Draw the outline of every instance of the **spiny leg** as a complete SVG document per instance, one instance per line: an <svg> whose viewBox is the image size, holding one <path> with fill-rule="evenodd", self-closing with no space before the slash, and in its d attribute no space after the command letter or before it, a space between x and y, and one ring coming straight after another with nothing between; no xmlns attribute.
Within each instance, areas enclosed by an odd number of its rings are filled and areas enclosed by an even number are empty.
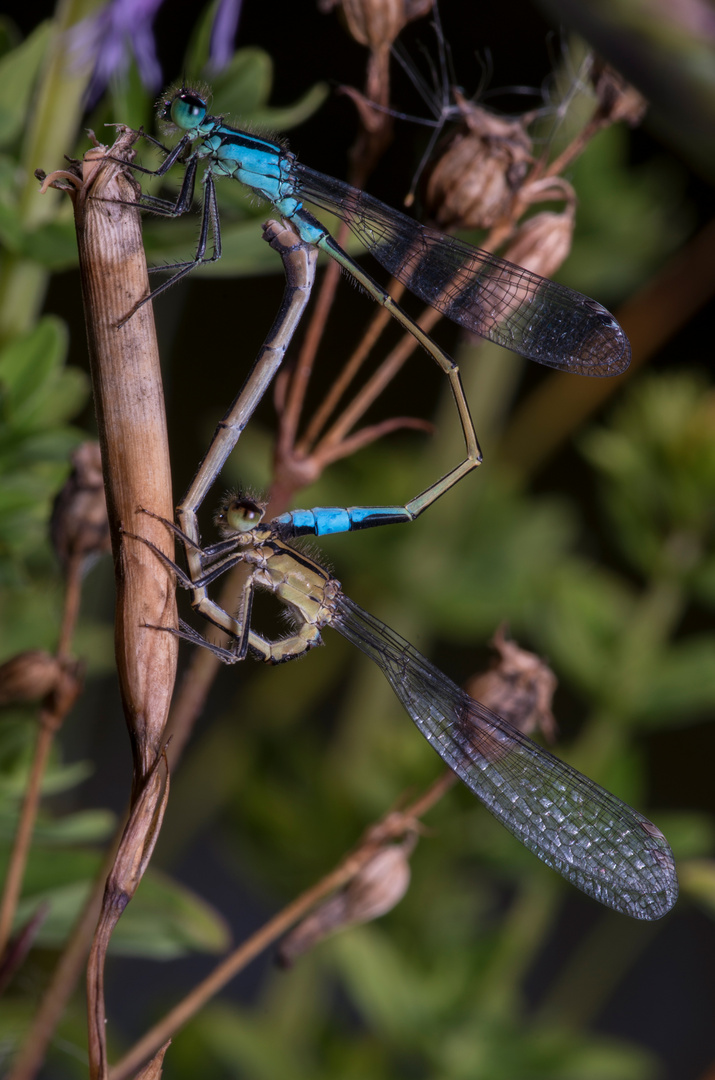
<svg viewBox="0 0 715 1080"><path fill-rule="evenodd" d="M221 230L214 183L211 173L207 171L204 177L204 194L199 238L193 259L184 262L150 268L149 273L176 270L174 274L135 304L116 326L121 329L144 304L160 295L186 276L199 265L212 263L221 258L222 251ZM182 200L181 192L176 204L149 196L143 196L138 205L142 208L171 217L181 216L188 207L177 209ZM188 164L182 193L190 177L189 207L193 198L196 168L196 163L193 158ZM209 234L213 243L212 255L206 257Z"/></svg>
<svg viewBox="0 0 715 1080"><path fill-rule="evenodd" d="M200 615L227 635L230 643L226 648L212 642L180 619L179 628L153 625L153 629L169 632L182 639L209 649L226 664L233 664L244 660L249 650L267 663L277 664L301 657L316 645L322 644L319 627L303 611L303 622L294 632L279 639L268 639L250 629L256 585L255 571L251 571L243 586L238 612L234 617L205 595L195 607ZM173 573L182 587L194 591L196 583L171 559L151 541L137 534L125 532L125 536L138 540L150 548ZM203 581L207 584L234 565L242 561L253 548L249 546L219 559L214 568L204 575ZM200 549L173 523L149 511L143 511L163 523L204 561L209 561L212 549ZM233 541L217 543L213 548L229 548Z"/></svg>
<svg viewBox="0 0 715 1080"><path fill-rule="evenodd" d="M395 301L389 293L348 256L329 234L325 234L319 244L335 260L398 322L408 331L435 361L448 378L457 408L465 443L466 457L461 463L406 504L405 508L411 520L415 518L461 479L481 463L482 456L457 364L437 344Z"/></svg>

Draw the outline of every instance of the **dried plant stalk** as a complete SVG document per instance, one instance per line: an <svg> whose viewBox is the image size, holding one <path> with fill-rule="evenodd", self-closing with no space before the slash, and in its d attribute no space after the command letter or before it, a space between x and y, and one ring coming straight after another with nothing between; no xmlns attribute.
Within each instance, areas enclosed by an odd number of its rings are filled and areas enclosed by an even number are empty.
<svg viewBox="0 0 715 1080"><path fill-rule="evenodd" d="M92 379L99 432L117 586L116 649L121 692L135 759L135 789L151 771L159 751L175 675L177 644L172 636L147 629L146 624L172 625L176 619L172 576L157 565L156 558L145 545L123 539L121 529L142 530L153 543L166 547L167 531L146 515L136 515L140 504L167 518L173 517L169 452L158 349L151 306L146 304L121 329L116 326L148 291L148 280L138 211L122 203L134 201L135 185L116 162L103 157L84 163L84 182L74 200ZM110 153L115 159L128 150L135 135L127 132L122 134Z"/></svg>
<svg viewBox="0 0 715 1080"><path fill-rule="evenodd" d="M174 581L146 546L124 536L122 530L141 530L151 542L166 550L168 531L148 515L136 515L141 505L168 519L172 517L171 476L159 357L151 305L144 305L123 325L124 318L149 290L138 210L126 205L135 201L136 185L117 160L130 151L136 134L123 130L109 154L99 146L86 157L79 178L65 173L73 197L92 378L114 559L117 595L115 647L122 700L132 745L134 768L129 818L105 887L104 899L88 967L88 995L90 1076L99 1078L107 1075L103 974L106 952L115 924L137 888L155 845L168 794L168 777L162 739L176 672L177 644L175 637L148 628L152 625L175 625Z"/></svg>

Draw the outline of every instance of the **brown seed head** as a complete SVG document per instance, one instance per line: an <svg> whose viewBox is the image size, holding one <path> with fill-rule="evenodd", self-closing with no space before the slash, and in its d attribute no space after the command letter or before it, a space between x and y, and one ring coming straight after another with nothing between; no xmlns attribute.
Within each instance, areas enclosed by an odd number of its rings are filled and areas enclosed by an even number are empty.
<svg viewBox="0 0 715 1080"><path fill-rule="evenodd" d="M362 868L344 889L330 897L312 912L284 938L277 956L281 966L290 966L298 956L306 952L328 936L350 925L371 921L389 912L405 896L410 880L409 856L414 846L414 836L410 836L400 845L393 844L383 847Z"/></svg>
<svg viewBox="0 0 715 1080"><path fill-rule="evenodd" d="M427 14L432 10L434 0L320 0L319 6L322 11L326 12L337 6L340 7L349 31L356 41L375 52L389 50L402 29L410 22Z"/></svg>
<svg viewBox="0 0 715 1080"><path fill-rule="evenodd" d="M535 654L520 648L517 644L505 638L505 628L501 625L490 644L498 651L498 658L491 670L473 678L466 687L469 694L524 733L530 733L539 728L550 742L555 737L556 725L551 708L553 696L558 684L556 677L549 667Z"/></svg>
<svg viewBox="0 0 715 1080"><path fill-rule="evenodd" d="M455 93L462 115L461 127L442 144L441 151L423 186L423 199L426 212L440 227L489 228L508 215L511 205L525 178L532 159L530 138L525 128L531 116L510 120L499 118Z"/></svg>
<svg viewBox="0 0 715 1080"><path fill-rule="evenodd" d="M609 123L623 121L632 126L638 125L642 120L648 107L648 101L615 69L600 58L595 58L591 71L591 81L598 99L597 118Z"/></svg>
<svg viewBox="0 0 715 1080"><path fill-rule="evenodd" d="M45 697L58 686L62 676L62 666L59 660L43 650L29 650L14 656L0 666L0 705L4 706L38 701Z"/></svg>
<svg viewBox="0 0 715 1080"><path fill-rule="evenodd" d="M556 273L570 253L574 227L575 211L574 205L569 205L563 212L543 211L526 220L515 232L504 254L506 259L535 273L545 277L551 277Z"/></svg>
<svg viewBox="0 0 715 1080"><path fill-rule="evenodd" d="M71 458L73 469L55 501L50 524L51 539L56 552L65 569L73 559L95 557L111 550L99 444L95 442L85 442L76 449Z"/></svg>

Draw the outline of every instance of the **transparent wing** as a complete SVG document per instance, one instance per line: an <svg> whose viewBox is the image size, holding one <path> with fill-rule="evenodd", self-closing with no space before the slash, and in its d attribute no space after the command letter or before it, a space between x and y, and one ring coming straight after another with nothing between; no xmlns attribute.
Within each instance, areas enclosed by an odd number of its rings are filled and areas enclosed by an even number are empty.
<svg viewBox="0 0 715 1080"><path fill-rule="evenodd" d="M416 296L468 330L545 365L562 370L596 376L621 374L630 363L630 346L622 328L606 308L586 296L421 224L353 187L295 163L296 193L315 205L340 217L380 264Z"/></svg>
<svg viewBox="0 0 715 1080"><path fill-rule="evenodd" d="M647 818L542 748L461 690L399 635L340 593L336 603L336 613L330 624L380 666L414 723L447 764L509 831L537 856L573 884L603 904L635 918L653 920L662 917L677 901L678 887L673 856L665 837Z"/></svg>

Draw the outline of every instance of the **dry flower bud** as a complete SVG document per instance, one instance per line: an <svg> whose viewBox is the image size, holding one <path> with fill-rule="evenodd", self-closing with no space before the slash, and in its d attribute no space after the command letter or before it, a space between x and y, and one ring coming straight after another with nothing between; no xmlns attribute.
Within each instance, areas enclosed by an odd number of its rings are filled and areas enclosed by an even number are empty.
<svg viewBox="0 0 715 1080"><path fill-rule="evenodd" d="M531 117L527 116L514 120L502 119L455 94L463 119L461 127L442 144L440 155L428 174L424 187L423 198L426 212L443 230L454 227L475 228L489 228L508 215L515 195L520 189L532 160L531 141L525 128Z"/></svg>
<svg viewBox="0 0 715 1080"><path fill-rule="evenodd" d="M506 639L504 627L500 626L491 643L500 655L491 670L470 680L466 688L469 694L505 719L520 731L530 733L538 728L551 742L555 736L556 725L551 708L553 696L557 686L557 679L549 667L535 654L522 649L514 642Z"/></svg>
<svg viewBox="0 0 715 1080"><path fill-rule="evenodd" d="M163 1072L163 1064L166 1053L171 1044L171 1038L163 1044L148 1064L135 1075L134 1080L161 1080Z"/></svg>
<svg viewBox="0 0 715 1080"><path fill-rule="evenodd" d="M596 118L611 123L623 121L632 126L638 125L642 120L648 107L648 102L618 71L598 57L592 65L591 81L598 99Z"/></svg>
<svg viewBox="0 0 715 1080"><path fill-rule="evenodd" d="M28 953L32 947L43 924L50 912L51 906L47 900L39 904L34 913L13 935L6 947L0 962L0 994L3 994L15 973L22 965Z"/></svg>
<svg viewBox="0 0 715 1080"><path fill-rule="evenodd" d="M37 701L45 697L58 686L63 674L62 664L57 658L42 650L30 650L16 655L0 665L0 706L4 706Z"/></svg>
<svg viewBox="0 0 715 1080"><path fill-rule="evenodd" d="M53 689L52 697L46 702L46 707L44 711L44 722L60 725L76 701L83 689L84 666L83 662L68 659L63 662L61 675Z"/></svg>
<svg viewBox="0 0 715 1080"><path fill-rule="evenodd" d="M515 232L504 254L506 259L543 277L552 277L559 269L570 253L575 219L574 207L570 205L562 212L545 211L537 214L523 222Z"/></svg>
<svg viewBox="0 0 715 1080"><path fill-rule="evenodd" d="M415 836L409 836L402 844L383 847L362 868L344 889L330 897L298 924L282 941L278 954L280 966L289 967L298 956L302 955L328 936L351 925L371 921L389 912L405 896L410 880L409 856L415 845Z"/></svg>
<svg viewBox="0 0 715 1080"><path fill-rule="evenodd" d="M320 0L319 7L321 11L326 12L339 5L350 33L357 42L375 52L390 49L400 32L408 23L428 14L432 10L434 0Z"/></svg>
<svg viewBox="0 0 715 1080"><path fill-rule="evenodd" d="M58 556L65 567L74 559L95 558L111 549L99 445L95 442L85 442L76 449L71 458L73 469L54 503L50 526L52 543Z"/></svg>

